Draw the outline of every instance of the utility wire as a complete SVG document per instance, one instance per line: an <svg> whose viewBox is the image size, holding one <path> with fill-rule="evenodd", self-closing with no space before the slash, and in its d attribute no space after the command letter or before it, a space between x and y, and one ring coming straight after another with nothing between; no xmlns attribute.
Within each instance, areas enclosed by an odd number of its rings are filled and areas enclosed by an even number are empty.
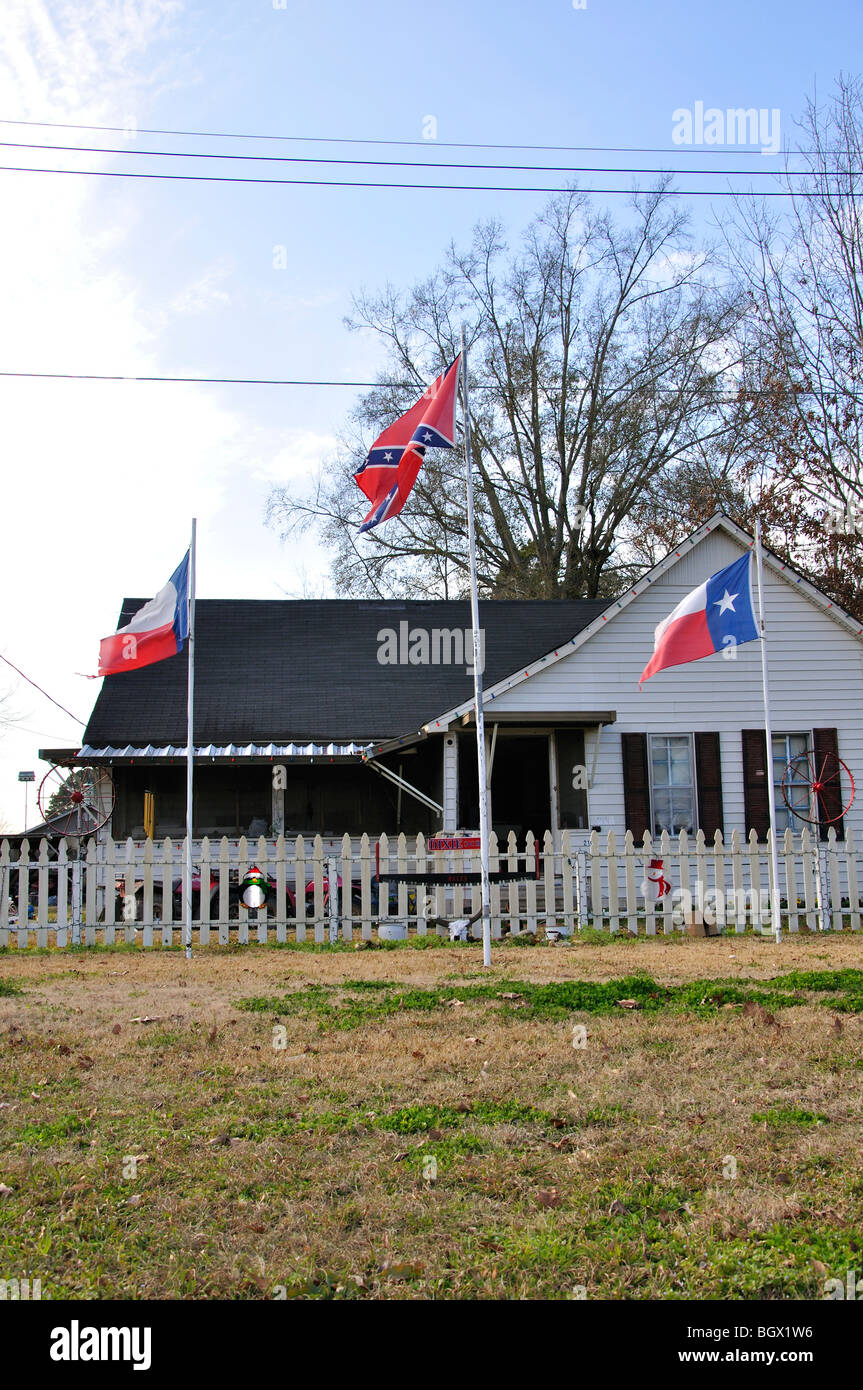
<svg viewBox="0 0 863 1390"><path fill-rule="evenodd" d="M334 180L296 179L157 173L133 171L58 169L21 166L0 166L1 172L21 172L103 177L107 178L205 182L231 184L383 189L402 190L537 193L564 193L572 191L595 195L633 195L634 188L585 188L572 190L564 186L524 186L462 185ZM745 196L745 190L693 189L675 189L670 191L672 196L698 197L734 197ZM763 198L814 198L820 196L817 191L768 190L757 194Z"/></svg>
<svg viewBox="0 0 863 1390"><path fill-rule="evenodd" d="M0 370L0 378L153 383L184 384L221 384L311 387L398 389L418 389L420 383L416 381L362 381L307 379L227 378L222 377L147 375L95 374ZM495 390L494 384L473 382L472 390ZM746 396L772 396L772 391L746 390ZM656 387L653 394L675 394L677 389ZM719 396L722 401L738 400L739 392ZM794 391L797 396L812 396L813 392Z"/></svg>
<svg viewBox="0 0 863 1390"><path fill-rule="evenodd" d="M76 722L85 727L85 722L73 714L50 695L45 690L29 677L4 655L0 652L0 660L4 661L10 667L29 684L33 687L53 704Z"/></svg>
<svg viewBox="0 0 863 1390"><path fill-rule="evenodd" d="M122 134L135 139L139 133L180 137L243 140L266 140L297 143L314 143L433 148L488 149L511 151L528 150L565 153L652 154L679 154L683 155L779 157L787 151L742 150L672 147L622 147L587 145L516 144L477 142L457 142L421 139L413 140L285 135L187 130L83 124L67 122L29 121L0 118L0 124L43 128L85 130ZM796 150L793 154L808 155L821 153L813 150Z"/></svg>
<svg viewBox="0 0 863 1390"><path fill-rule="evenodd" d="M658 167L582 166L553 166L488 163L471 163L339 158L332 157L286 156L213 152L129 149L0 141L0 147L66 152L100 153L108 155L184 159L245 161L383 168L407 168L510 172L554 172L576 174L662 174L680 172ZM775 178L782 176L776 170L717 169L687 169L685 174L693 176L718 177L731 176ZM827 171L829 175L861 176L860 171ZM818 177L821 171L803 170L794 177Z"/></svg>

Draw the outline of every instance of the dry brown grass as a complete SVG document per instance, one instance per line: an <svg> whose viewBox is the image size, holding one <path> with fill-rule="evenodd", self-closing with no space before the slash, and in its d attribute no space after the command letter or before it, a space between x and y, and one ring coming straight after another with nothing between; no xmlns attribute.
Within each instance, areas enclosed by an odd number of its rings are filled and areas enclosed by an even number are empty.
<svg viewBox="0 0 863 1390"><path fill-rule="evenodd" d="M776 946L769 940L645 941L549 948L496 947L489 972L473 948L316 953L249 948L197 952L189 965L178 953L113 952L0 955L0 977L21 984L22 995L0 999L0 1181L13 1190L0 1200L0 1277L37 1277L57 1297L272 1297L282 1287L290 1296L384 1297L569 1297L578 1285L591 1297L818 1297L823 1280L858 1264L863 1196L860 1149L863 1014L834 1015L813 993L767 1017L762 1008L719 1007L711 1013L626 1010L541 1017L515 1000L477 999L354 1019L355 1027L336 1027L308 986L339 987L319 998L372 1007L387 991L340 992L358 982L393 982L400 990L496 984L618 980L642 971L668 986L709 979L768 980L781 971L858 969L859 940L813 937ZM241 999L300 993L300 1011L245 1013ZM572 1047L576 1023L587 1026L587 1047ZM122 1176L129 1156L139 1156L136 1178ZM437 1161L436 1181L423 1179L428 1157ZM282 1051L272 1045L278 1023L286 1029Z"/></svg>

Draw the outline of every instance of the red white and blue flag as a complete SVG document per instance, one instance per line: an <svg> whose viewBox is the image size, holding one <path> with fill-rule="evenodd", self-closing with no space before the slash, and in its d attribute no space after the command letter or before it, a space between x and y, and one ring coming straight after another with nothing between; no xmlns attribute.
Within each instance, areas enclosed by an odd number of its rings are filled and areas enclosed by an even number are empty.
<svg viewBox="0 0 863 1390"><path fill-rule="evenodd" d="M427 448L453 448L455 444L455 418L461 355L431 384L417 403L383 432L372 446L363 464L354 476L356 483L373 506L358 531L368 531L401 511L415 483Z"/></svg>
<svg viewBox="0 0 863 1390"><path fill-rule="evenodd" d="M113 675L148 665L178 654L189 633L189 553L188 551L168 582L155 597L138 610L130 623L100 642L98 676Z"/></svg>
<svg viewBox="0 0 863 1390"><path fill-rule="evenodd" d="M656 628L653 656L640 677L639 685L662 669L701 659L718 651L757 639L759 635L755 617L752 592L752 551L718 572L688 594Z"/></svg>

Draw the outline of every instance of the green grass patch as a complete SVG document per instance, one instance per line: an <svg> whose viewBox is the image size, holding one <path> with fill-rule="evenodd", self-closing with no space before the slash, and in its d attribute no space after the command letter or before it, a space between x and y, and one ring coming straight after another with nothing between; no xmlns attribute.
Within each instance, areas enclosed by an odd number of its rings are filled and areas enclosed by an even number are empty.
<svg viewBox="0 0 863 1390"><path fill-rule="evenodd" d="M41 1123L29 1123L18 1130L18 1137L21 1142L30 1146L46 1146L58 1143L70 1138L83 1136L90 1126L90 1119L80 1118L72 1113L54 1120Z"/></svg>
<svg viewBox="0 0 863 1390"><path fill-rule="evenodd" d="M23 990L20 984L9 977L4 977L0 976L0 997L11 997L21 995Z"/></svg>
<svg viewBox="0 0 863 1390"><path fill-rule="evenodd" d="M573 980L536 984L506 978L484 984L442 985L435 989L409 988L390 981L345 981L337 985L314 985L280 996L255 996L237 1001L238 1009L277 1016L314 1016L322 1030L345 1030L404 1012L434 1012L452 1001L493 1004L505 1016L554 1021L568 1019L574 1014L608 1015L620 1012L621 999L634 1000L640 1013L688 1013L707 1018L726 1006L754 1002L771 1011L806 1003L806 991L830 996L817 1001L837 1011L863 1012L863 971L839 971L791 972L768 981L742 983L736 979L697 980L678 985L663 985L641 972L604 982ZM504 1000L504 993L518 996Z"/></svg>
<svg viewBox="0 0 863 1390"><path fill-rule="evenodd" d="M765 1123L769 1126L778 1127L796 1126L801 1127L809 1127L827 1122L828 1117L823 1114L810 1112L803 1109L776 1104L770 1107L764 1112L756 1112L751 1116L752 1122Z"/></svg>

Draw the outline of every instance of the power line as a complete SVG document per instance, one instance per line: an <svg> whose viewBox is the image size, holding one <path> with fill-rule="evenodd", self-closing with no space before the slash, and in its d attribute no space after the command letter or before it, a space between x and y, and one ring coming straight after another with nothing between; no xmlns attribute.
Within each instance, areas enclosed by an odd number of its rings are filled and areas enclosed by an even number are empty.
<svg viewBox="0 0 863 1390"><path fill-rule="evenodd" d="M122 134L135 139L140 134L217 139L246 140L265 140L283 142L434 148L485 149L510 151L529 150L564 153L655 154L670 154L719 156L779 157L787 151L743 150L672 147L622 147L587 145L526 144L440 141L436 139L405 140L338 136L333 137L225 132L85 124L61 122L16 120L9 118L0 118L0 124L42 128L87 130ZM793 154L808 155L821 153L814 150L796 150Z"/></svg>
<svg viewBox="0 0 863 1390"><path fill-rule="evenodd" d="M351 159L330 157L288 156L190 151L148 150L0 141L0 147L67 152L99 153L107 155L206 160L349 166L353 167L443 169L473 171L524 172L553 172L577 174L646 174L659 175L676 171L660 167L581 166L553 166L488 163L363 159ZM686 169L686 175L710 177L734 176L776 178L782 176L774 170L716 169ZM817 177L821 171L805 170L795 172L794 177ZM860 177L859 171L826 171L828 175L847 174L852 177Z"/></svg>
<svg viewBox="0 0 863 1390"><path fill-rule="evenodd" d="M0 378L83 381L183 384L218 384L337 388L418 389L419 381L375 381L306 379L237 378L189 376L61 373L26 371L0 370ZM470 388L479 391L496 389L493 384L473 381ZM747 396L769 396L772 392L751 389L746 392ZM676 394L676 388L664 388L656 387L653 394ZM739 399L739 391L718 397L726 402ZM815 393L798 391L795 395L808 397Z"/></svg>
<svg viewBox="0 0 863 1390"><path fill-rule="evenodd" d="M26 172L40 174L59 174L124 179L207 182L214 183L283 186L297 186L402 190L536 193L564 193L574 191L594 195L633 195L634 188L585 188L573 190L563 186L501 186L485 185L383 182L337 180L295 179L159 173L136 171L58 169L21 166L0 166L1 172ZM672 196L698 197L745 197L745 190L693 189L675 189L670 191ZM814 198L819 196L818 191L766 190L757 195L762 198Z"/></svg>
<svg viewBox="0 0 863 1390"><path fill-rule="evenodd" d="M3 661L29 684L33 687L53 704L76 722L85 727L86 723L70 712L50 695L45 690L29 677L4 655L0 652L0 660Z"/></svg>

